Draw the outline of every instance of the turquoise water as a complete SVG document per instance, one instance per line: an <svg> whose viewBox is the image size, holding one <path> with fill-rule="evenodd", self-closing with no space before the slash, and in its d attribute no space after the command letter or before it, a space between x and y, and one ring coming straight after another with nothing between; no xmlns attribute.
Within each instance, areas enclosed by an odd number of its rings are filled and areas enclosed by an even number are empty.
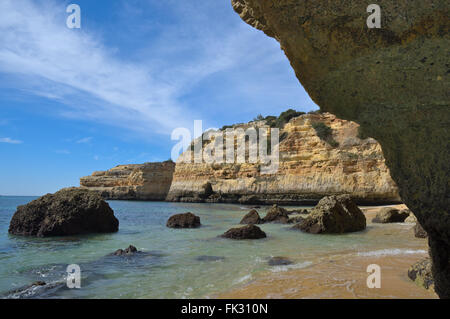
<svg viewBox="0 0 450 319"><path fill-rule="evenodd" d="M333 253L377 253L403 251L414 246L409 237L400 235L410 231L403 225L387 225L382 228L371 224L364 232L342 235L312 235L290 230L291 225L269 224L259 226L269 235L267 239L248 241L234 241L217 237L228 229L237 225L249 209L238 205L116 201L108 202L121 223L119 233L58 238L30 238L8 235L9 222L17 206L31 201L34 197L0 197L0 295L11 297L10 291L39 280L49 283L65 283L65 270L68 264L80 264L82 275L81 289L69 289L63 284L31 294L30 297L61 298L198 298L211 297L234 287L247 283L268 271L280 271L311 266L323 255ZM192 212L200 217L203 226L198 229L170 229L165 226L167 219L174 213ZM130 244L147 253L131 258L107 255L120 248L124 249ZM295 263L289 266L270 267L266 262L272 256L286 256ZM216 260L197 260L201 256L224 257ZM263 217L266 207L258 210ZM383 236L389 229L391 234ZM397 234L394 242L392 233Z"/></svg>

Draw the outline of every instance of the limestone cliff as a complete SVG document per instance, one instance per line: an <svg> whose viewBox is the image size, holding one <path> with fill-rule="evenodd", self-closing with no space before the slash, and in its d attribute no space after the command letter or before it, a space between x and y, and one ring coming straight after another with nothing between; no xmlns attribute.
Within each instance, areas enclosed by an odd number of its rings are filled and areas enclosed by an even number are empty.
<svg viewBox="0 0 450 319"><path fill-rule="evenodd" d="M241 164L204 164L184 163L185 154L181 155L177 162L171 187L167 200L174 201L239 202L249 204L266 203L294 204L316 202L326 195L347 193L361 203L400 202L396 186L391 178L379 144L372 138L361 140L358 136L358 125L352 122L341 120L328 113L322 114L306 114L292 119L280 131L280 145L279 149L280 163L278 171L274 174L260 174L260 164L245 163ZM320 122L331 128L333 139L339 144L333 146L319 137L313 125ZM262 127L266 126L264 121L234 126L234 128Z"/></svg>
<svg viewBox="0 0 450 319"><path fill-rule="evenodd" d="M123 165L118 166L106 171L95 172L90 176L80 178L80 184L81 188L87 188L91 190L99 192L104 198L109 199L138 200L165 200L171 184L175 165L172 161L165 161L167 162Z"/></svg>
<svg viewBox="0 0 450 319"><path fill-rule="evenodd" d="M401 198L412 211L429 235L430 252L433 262L433 276L436 282L436 291L442 298L450 298L450 198L449 194L450 148L449 129L450 125L449 64L450 32L450 2L446 0L376 0L381 9L381 28L369 29L366 24L368 2L341 0L318 0L314 1L294 0L232 0L233 7L243 20L279 41L299 80L315 102L325 111L335 114L340 118L357 122L361 125L363 133L379 141L392 176L398 185Z"/></svg>

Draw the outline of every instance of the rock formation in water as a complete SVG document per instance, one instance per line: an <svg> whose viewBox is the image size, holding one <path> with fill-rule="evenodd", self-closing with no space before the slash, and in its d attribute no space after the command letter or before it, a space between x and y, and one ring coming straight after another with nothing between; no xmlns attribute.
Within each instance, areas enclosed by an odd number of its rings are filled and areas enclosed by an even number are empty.
<svg viewBox="0 0 450 319"><path fill-rule="evenodd" d="M381 145L392 176L399 187L400 197L414 213L428 234L436 291L441 298L450 298L450 197L448 192L450 167L449 154L450 102L449 80L450 68L448 51L450 47L449 16L450 3L446 0L400 0L396 1L380 0L376 2L381 8L381 28L367 28L366 21L368 17L366 2L340 0L330 1L320 0L314 1L292 0L277 1L267 0L232 0L233 7L243 20L279 41L298 78L311 97L323 110L335 114L340 118L357 122L361 125L363 134L375 138Z"/></svg>
<svg viewBox="0 0 450 319"><path fill-rule="evenodd" d="M121 165L106 171L95 172L90 176L80 178L80 186L99 193L104 199L139 200L150 200L161 201L166 199L171 183L175 165L172 161L163 162L139 164Z"/></svg>
<svg viewBox="0 0 450 319"><path fill-rule="evenodd" d="M245 204L282 204L317 203L323 196L349 193L358 203L391 203L400 201L396 185L391 178L379 144L373 138L362 139L358 138L358 125L352 122L341 120L328 113L311 113L292 118L280 131L280 144L279 148L280 162L278 171L273 174L261 174L261 163L247 163L220 164L194 163L189 159L185 163L186 158L189 154L183 153L178 160L167 200L172 201L197 202L239 202ZM266 121L262 120L233 126L235 130L242 129L268 127ZM315 127L319 124L330 129L332 139L328 140L320 137ZM204 148L208 147L208 143L204 143Z"/></svg>
<svg viewBox="0 0 450 319"><path fill-rule="evenodd" d="M197 216L189 212L186 212L188 213L174 215L169 218L166 224L167 227L172 228L197 228L201 226L200 217Z"/></svg>
<svg viewBox="0 0 450 319"><path fill-rule="evenodd" d="M97 193L75 188L65 188L53 194L47 194L27 204L18 207L10 222L9 233L17 235L44 237L62 236L95 233L106 233L118 231L119 222L115 216L113 211L110 207Z"/></svg>
<svg viewBox="0 0 450 319"><path fill-rule="evenodd" d="M393 207L384 207L378 211L376 216L372 220L373 223L400 223L404 222L409 215L409 212L406 210L400 210Z"/></svg>
<svg viewBox="0 0 450 319"><path fill-rule="evenodd" d="M361 231L366 228L366 219L364 214L351 198L349 195L341 195L337 196L328 196L321 199L308 216L293 227L295 229L314 234L337 234Z"/></svg>
<svg viewBox="0 0 450 319"><path fill-rule="evenodd" d="M237 240L252 239L260 239L265 238L267 237L265 232L260 229L259 227L254 225L255 224L251 224L243 227L233 228L232 228L225 232L221 237L231 239Z"/></svg>

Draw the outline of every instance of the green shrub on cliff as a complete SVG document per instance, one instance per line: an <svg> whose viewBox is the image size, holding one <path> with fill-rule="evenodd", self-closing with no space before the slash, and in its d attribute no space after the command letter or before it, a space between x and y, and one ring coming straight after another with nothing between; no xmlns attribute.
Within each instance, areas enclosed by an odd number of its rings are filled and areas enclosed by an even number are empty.
<svg viewBox="0 0 450 319"><path fill-rule="evenodd" d="M316 133L320 139L328 143L329 144L333 147L335 147L339 146L339 143L335 141L332 135L332 129L324 123L322 122L313 122L311 126L315 129Z"/></svg>

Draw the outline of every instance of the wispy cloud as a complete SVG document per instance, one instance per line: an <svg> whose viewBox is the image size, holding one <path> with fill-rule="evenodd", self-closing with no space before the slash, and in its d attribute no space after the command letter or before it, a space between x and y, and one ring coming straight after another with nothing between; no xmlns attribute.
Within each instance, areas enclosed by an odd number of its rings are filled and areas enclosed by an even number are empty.
<svg viewBox="0 0 450 319"><path fill-rule="evenodd" d="M88 143L92 141L92 137L87 137L80 139L75 142L78 144L83 144Z"/></svg>
<svg viewBox="0 0 450 319"><path fill-rule="evenodd" d="M120 19L128 19L126 24L136 28L133 37L145 43L128 55L120 51L128 48L108 46L97 31L83 26L81 30L69 29L65 26L65 6L59 0L0 0L0 72L5 73L16 79L15 84L22 91L56 101L66 106L54 111L59 115L71 118L92 120L148 134L162 133L166 134L178 126L191 127L194 119L209 117L220 117L220 112L240 112L241 105L230 105L228 110L219 110L213 114L214 105L200 106L186 99L199 83L207 82L212 75L225 71L234 70L239 82L230 77L225 85L235 85L227 89L241 95L251 95L257 86L242 79L241 66L253 65L257 68L274 70L273 74L278 74L277 63L284 58L274 40L266 38L240 21L237 15L233 23L217 23L223 13L223 5L215 3L202 1L178 1L168 0L162 5L164 13L176 15L177 23L161 25L145 17L141 10L136 10L137 5L144 6L150 2L139 1L121 2L127 13ZM152 29L151 39L146 38L146 28ZM143 15L142 20L131 21L137 15ZM277 92L277 88L272 84L270 92ZM152 5L160 5L156 0ZM279 94L285 94L284 88Z"/></svg>
<svg viewBox="0 0 450 319"><path fill-rule="evenodd" d="M23 142L19 140L12 139L9 137L3 137L5 138L0 138L0 143L17 144L22 144Z"/></svg>

